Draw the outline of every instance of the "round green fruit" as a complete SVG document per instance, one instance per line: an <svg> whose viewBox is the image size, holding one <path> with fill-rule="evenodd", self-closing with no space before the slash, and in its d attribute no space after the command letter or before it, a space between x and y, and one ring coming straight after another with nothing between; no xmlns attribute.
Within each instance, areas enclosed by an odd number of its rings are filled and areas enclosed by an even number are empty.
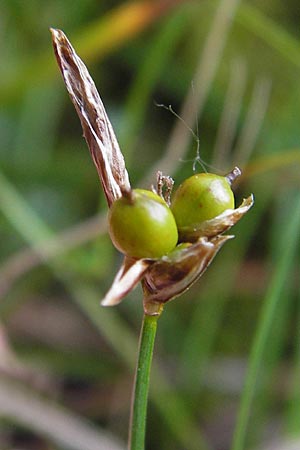
<svg viewBox="0 0 300 450"><path fill-rule="evenodd" d="M229 178L209 173L203 173L194 175L183 182L176 191L172 199L171 208L175 218L177 225L179 229L186 227L194 227L204 221L214 218L228 209L233 209L235 205L234 197Z"/></svg>
<svg viewBox="0 0 300 450"><path fill-rule="evenodd" d="M112 240L117 249L123 253L134 258L158 258L168 253L176 246L178 238L178 233L176 223L173 215L170 209L164 200L159 196L151 191L140 189L135 189L124 195L113 203L109 212L109 232Z"/></svg>

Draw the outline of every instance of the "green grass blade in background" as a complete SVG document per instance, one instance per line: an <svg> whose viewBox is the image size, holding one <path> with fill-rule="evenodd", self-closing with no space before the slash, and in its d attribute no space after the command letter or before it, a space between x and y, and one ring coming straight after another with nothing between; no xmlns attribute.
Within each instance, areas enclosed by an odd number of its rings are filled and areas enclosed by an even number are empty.
<svg viewBox="0 0 300 450"><path fill-rule="evenodd" d="M112 52L143 31L162 16L182 2L183 4L186 0L172 0L161 6L159 1L150 2L147 0L143 1L128 1L111 10L106 16L84 26L70 37L78 53L86 62L105 57L108 53ZM0 95L3 103L8 103L16 99L20 98L29 86L42 85L58 77L58 71L53 57L53 53L50 47L50 33L49 36L49 45L43 54L35 55L31 59L28 57L26 62L18 66L18 61L9 73L5 73L5 77L1 78L0 91ZM56 24L52 23L48 25L55 28Z"/></svg>
<svg viewBox="0 0 300 450"><path fill-rule="evenodd" d="M212 88L213 84L227 41L238 6L240 0L220 0L218 4L210 26L209 31L205 39L203 49L199 57L195 71L193 75L191 87L186 95L184 102L179 114L182 120L177 120L168 141L166 150L162 158L153 164L152 168L150 173L156 173L158 170L173 176L178 169L178 162L182 160L185 156L190 142L192 138L192 134L189 128L198 127L197 123L200 118ZM146 184L151 183L149 175L145 179Z"/></svg>
<svg viewBox="0 0 300 450"><path fill-rule="evenodd" d="M245 447L248 423L250 418L252 404L254 399L260 371L262 367L264 354L275 315L277 314L277 308L280 301L285 301L284 294L284 290L288 277L299 243L300 217L300 195L297 193L293 202L291 202L289 214L286 217L286 222L281 234L278 238L278 246L282 251L279 259L274 268L272 279L264 301L249 360L249 367L247 373L244 390L242 397L237 419L237 423L233 439L232 450L243 450Z"/></svg>
<svg viewBox="0 0 300 450"><path fill-rule="evenodd" d="M300 434L299 424L300 422L300 382L299 384L300 376L300 288L298 291L297 299L296 322L295 320L296 327L295 334L294 353L295 353L293 361L292 372L292 384L288 401L286 416L286 428L287 432L290 436L299 438ZM299 253L298 255L298 268L299 266Z"/></svg>
<svg viewBox="0 0 300 450"><path fill-rule="evenodd" d="M36 247L41 244L41 242L45 241L51 238L52 236L47 227L42 220L35 213L26 202L21 201L20 197L17 191L0 171L0 206L2 211L13 226L22 236L26 242L29 242L32 247Z"/></svg>
<svg viewBox="0 0 300 450"><path fill-rule="evenodd" d="M124 119L120 126L121 130L120 139L121 144L126 150L127 155L133 145L139 134L143 125L148 108L152 105L154 99L150 97L165 67L166 68L176 49L176 45L179 39L186 28L186 24L190 7L181 8L177 10L167 19L165 24L148 46L145 52L145 57L138 70L133 84L130 91L123 111Z"/></svg>
<svg viewBox="0 0 300 450"><path fill-rule="evenodd" d="M50 156L54 148L57 132L58 125L61 118L63 97L55 82L52 86L35 86L29 87L25 94L21 110L21 115L15 138L14 150L11 156L15 165L18 166L22 165L29 169L29 166L44 165L49 164ZM44 113L46 108L47 114Z"/></svg>
<svg viewBox="0 0 300 450"><path fill-rule="evenodd" d="M269 205L273 194L275 180L270 178L262 193L260 187L265 183L262 178L256 181L257 191L260 192L259 198L256 198L254 207L238 226L231 231L235 234L235 239L230 242L217 257L210 269L200 282L205 286L199 286L199 297L194 299L193 312L191 319L187 327L182 346L183 374L187 384L203 389L201 378L212 355L217 338L221 335L222 323L227 302L235 293L235 284L242 263L251 239L256 235L261 219ZM226 266L227 270L223 271Z"/></svg>
<svg viewBox="0 0 300 450"><path fill-rule="evenodd" d="M269 332L267 350L264 354L263 361L263 367L260 372L258 389L260 394L257 394L253 403L253 410L256 412L251 417L248 428L247 435L247 441L251 447L251 442L258 442L262 436L266 433L266 425L270 420L270 411L275 410L278 415L282 416L284 421L285 408L278 405L281 400L282 394L278 388L286 377L286 375L283 371L283 364L282 359L287 353L287 347L294 344L294 331L291 325L292 318L294 314L295 284L294 276L295 264L292 263L291 268L287 274L284 289L284 300L277 303L276 312L273 317L272 326ZM280 247L278 240L286 226L286 219L290 214L290 200L291 193L289 187L283 187L273 200L272 217L273 218L269 232L269 264L278 261L284 249Z"/></svg>
<svg viewBox="0 0 300 450"><path fill-rule="evenodd" d="M298 40L293 37L291 33L288 32L283 28L261 12L258 8L248 3L243 2L237 15L237 22L253 33L277 51L285 59L290 63L300 68L300 45Z"/></svg>

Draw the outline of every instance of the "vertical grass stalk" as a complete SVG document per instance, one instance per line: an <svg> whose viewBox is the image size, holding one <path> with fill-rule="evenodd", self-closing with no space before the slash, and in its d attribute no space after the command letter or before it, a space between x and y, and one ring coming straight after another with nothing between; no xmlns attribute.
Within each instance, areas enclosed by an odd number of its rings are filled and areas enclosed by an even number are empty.
<svg viewBox="0 0 300 450"><path fill-rule="evenodd" d="M274 318L277 312L278 304L281 301L285 301L284 296L284 288L293 265L293 261L298 248L300 221L300 195L298 192L290 205L289 214L286 214L286 221L282 230L282 234L278 237L277 250L280 254L280 258L274 268L273 276L267 293L265 299L250 355L249 362L244 389L237 418L237 422L232 445L231 450L244 450L246 442L248 425L249 425L252 405L255 398L260 371L263 365L263 359Z"/></svg>
<svg viewBox="0 0 300 450"><path fill-rule="evenodd" d="M152 358L157 326L158 316L154 316L144 315L140 336L138 356L135 377L134 388L132 396L131 416L130 420L128 450L144 450L145 440L147 407L150 377Z"/></svg>

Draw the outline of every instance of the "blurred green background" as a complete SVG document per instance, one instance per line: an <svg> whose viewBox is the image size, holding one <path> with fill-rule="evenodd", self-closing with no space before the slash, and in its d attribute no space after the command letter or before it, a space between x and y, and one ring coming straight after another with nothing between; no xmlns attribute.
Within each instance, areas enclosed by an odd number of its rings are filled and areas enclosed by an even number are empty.
<svg viewBox="0 0 300 450"><path fill-rule="evenodd" d="M106 203L75 112L66 91L53 54L49 27L62 28L89 69L103 100L121 146L133 186L150 187L158 168L173 176L176 184L192 174L198 145L188 127L156 103L170 105L199 136L201 159L220 174L239 164L244 173L236 190L237 203L253 191L255 206L232 231L237 238L227 243L202 279L182 297L167 305L159 323L148 412L147 449L198 450L288 450L300 448L300 297L299 274L300 188L299 73L300 69L299 4L293 0L242 1L236 0L105 2L73 0L43 2L35 0L2 0L0 19L1 68L0 73L0 235L0 448L35 450L117 450L126 447L131 391L142 310L140 286L117 308L104 309L98 303L108 289L121 262L121 255L112 247L106 232ZM204 170L196 163L196 171Z"/></svg>

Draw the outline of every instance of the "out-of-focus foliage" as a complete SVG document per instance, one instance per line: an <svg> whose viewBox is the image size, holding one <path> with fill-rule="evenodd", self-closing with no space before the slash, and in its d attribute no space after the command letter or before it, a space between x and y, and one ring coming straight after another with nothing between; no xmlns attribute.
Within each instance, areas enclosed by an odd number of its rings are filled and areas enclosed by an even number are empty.
<svg viewBox="0 0 300 450"><path fill-rule="evenodd" d="M90 70L118 136L133 186L147 187L155 181L156 166L169 169L177 184L192 174L197 145L190 131L181 123L176 139L169 140L178 119L154 103L171 105L199 135L201 159L222 174L239 164L245 174L236 190L237 203L253 191L256 202L254 208L234 229L236 239L227 243L203 278L179 299L167 306L159 322L149 410L147 449L272 449L273 442L282 442L300 438L299 339L300 134L299 130L300 102L299 75L300 68L299 11L297 2L228 0L160 2L80 1L50 2L3 0L0 21L1 68L0 73L0 239L0 412L1 416L0 447L4 449L110 449L125 448L133 373L142 308L140 287L136 289L120 307L113 309L100 308L99 301L109 287L121 260L106 235L106 203L76 115L56 66L48 30L50 26L63 29Z"/></svg>

